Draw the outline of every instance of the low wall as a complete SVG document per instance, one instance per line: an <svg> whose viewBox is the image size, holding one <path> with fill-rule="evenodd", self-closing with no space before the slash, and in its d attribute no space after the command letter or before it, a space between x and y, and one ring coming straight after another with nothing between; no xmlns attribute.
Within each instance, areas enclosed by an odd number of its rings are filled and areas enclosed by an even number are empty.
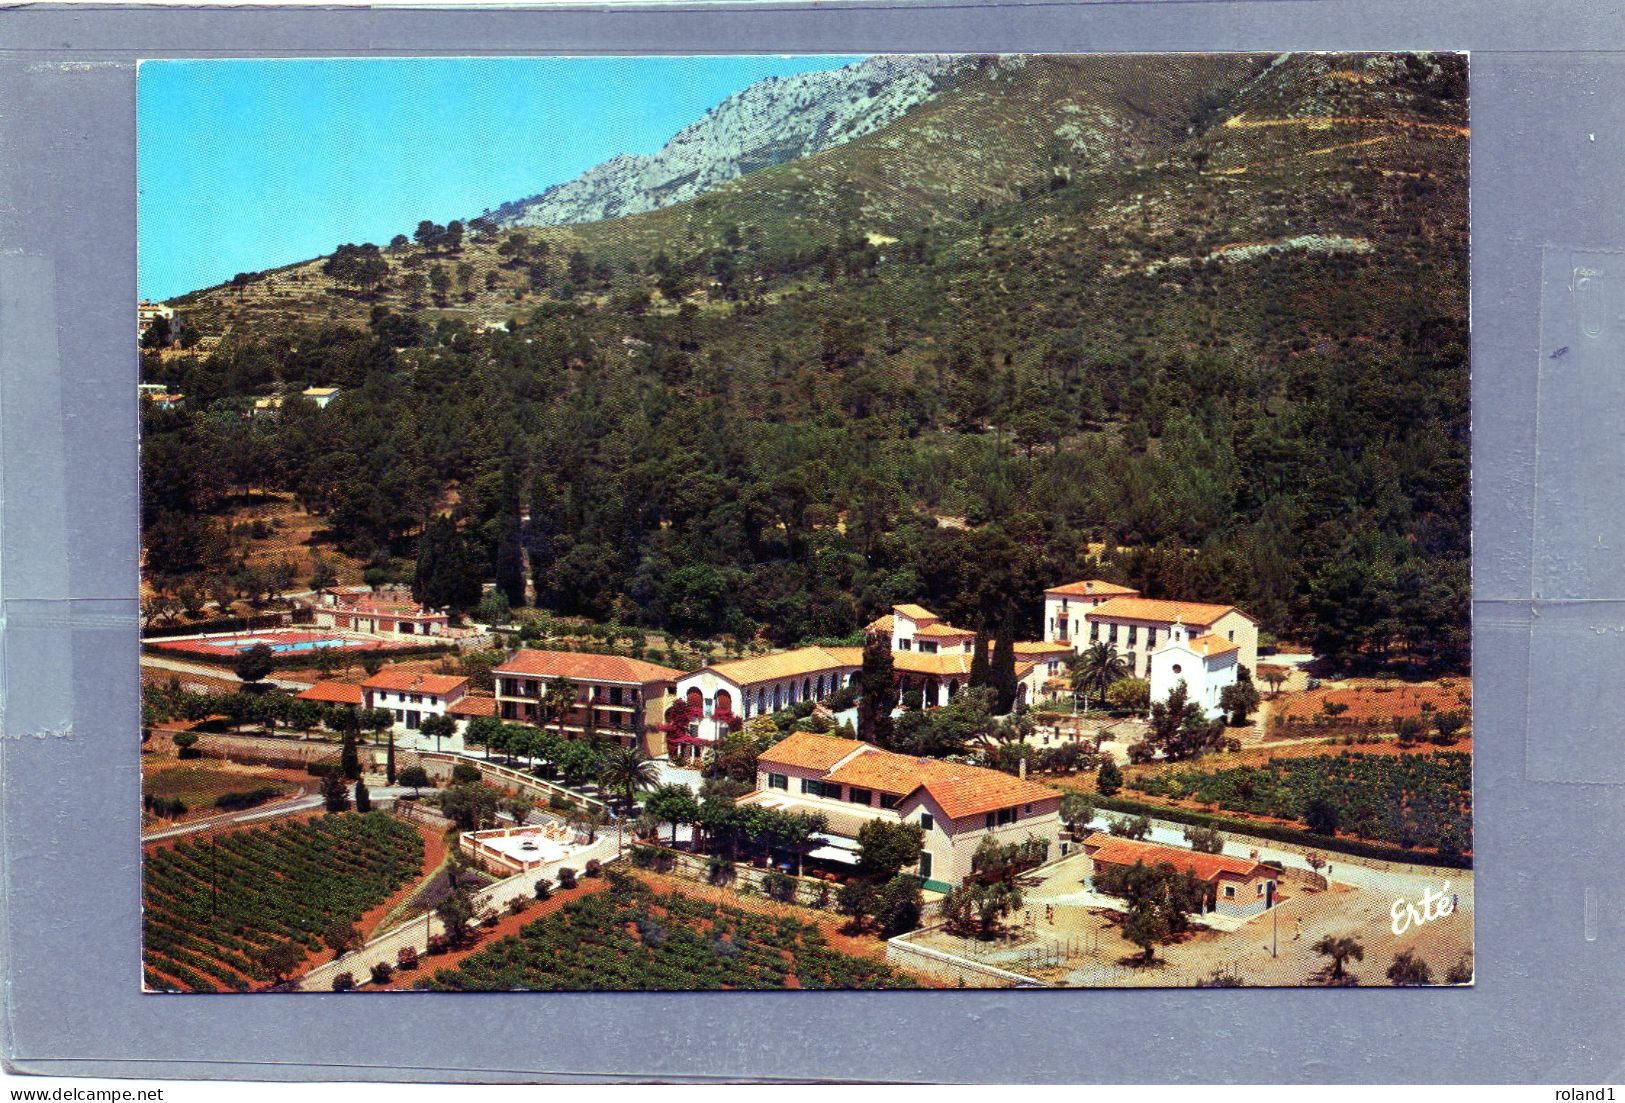
<svg viewBox="0 0 1625 1103"><path fill-rule="evenodd" d="M656 869L656 871L699 883L710 885L709 865L710 857L696 855L663 847L649 847L660 857L673 863L670 869ZM833 908L839 889L838 884L816 878L798 877L789 875L795 884L796 891L793 901L783 901L811 908ZM735 863L733 881L725 887L736 891L747 886L754 892L766 896L764 881L773 870L757 868L746 863Z"/></svg>
<svg viewBox="0 0 1625 1103"><path fill-rule="evenodd" d="M932 927L891 938L887 941L886 956L888 963L913 973L926 975L953 985L970 988L1046 988L1051 986L1037 979L916 943L912 937L940 927Z"/></svg>

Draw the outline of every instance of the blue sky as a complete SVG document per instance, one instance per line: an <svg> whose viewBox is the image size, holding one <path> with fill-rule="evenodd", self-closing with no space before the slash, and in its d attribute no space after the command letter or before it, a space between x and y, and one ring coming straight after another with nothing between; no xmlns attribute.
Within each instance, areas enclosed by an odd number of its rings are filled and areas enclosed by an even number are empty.
<svg viewBox="0 0 1625 1103"><path fill-rule="evenodd" d="M411 233L420 219L468 218L506 201L533 195L621 152L649 153L730 94L764 77L839 67L856 57L331 59L160 61L142 63L138 83L139 294L157 300L227 280L237 272L267 269L329 252L341 242L387 242L395 233Z"/></svg>

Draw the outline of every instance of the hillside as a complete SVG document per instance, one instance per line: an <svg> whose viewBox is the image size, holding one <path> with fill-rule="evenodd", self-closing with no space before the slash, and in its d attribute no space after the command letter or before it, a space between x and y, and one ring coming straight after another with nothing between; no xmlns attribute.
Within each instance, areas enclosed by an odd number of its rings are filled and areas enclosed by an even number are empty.
<svg viewBox="0 0 1625 1103"><path fill-rule="evenodd" d="M197 401L174 434L224 478L250 455L331 522L331 539L360 555L409 554L424 523L455 486L463 528L493 570L523 542L545 605L694 633L767 633L779 641L845 634L893 600L920 600L958 621L996 626L1014 595L1094 570L1155 593L1233 601L1347 664L1379 664L1397 650L1444 669L1465 664L1467 615L1466 104L1464 59L1309 55L983 59L877 132L725 182L690 201L621 219L523 230L477 227L459 241L395 246L376 285L337 284L324 258L175 301L186 325L229 336L213 356L148 366ZM274 386L336 383L350 392L319 416L296 403L246 436L224 410ZM148 518L211 502L217 490L149 475ZM204 568L179 550L156 559L174 573ZM1091 562L1090 540L1139 550Z"/></svg>

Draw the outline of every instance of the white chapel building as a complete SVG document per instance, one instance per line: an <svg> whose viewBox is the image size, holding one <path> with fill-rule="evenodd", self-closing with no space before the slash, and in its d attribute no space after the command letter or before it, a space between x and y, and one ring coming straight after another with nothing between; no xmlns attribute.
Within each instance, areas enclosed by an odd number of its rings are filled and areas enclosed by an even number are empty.
<svg viewBox="0 0 1625 1103"><path fill-rule="evenodd" d="M1236 643L1210 632L1193 638L1182 621L1176 620L1171 626L1164 642L1151 654L1149 664L1150 697L1153 702L1166 700L1179 682L1184 681L1188 700L1200 705L1210 719L1219 717L1224 713L1218 702L1225 687L1237 682L1240 648Z"/></svg>

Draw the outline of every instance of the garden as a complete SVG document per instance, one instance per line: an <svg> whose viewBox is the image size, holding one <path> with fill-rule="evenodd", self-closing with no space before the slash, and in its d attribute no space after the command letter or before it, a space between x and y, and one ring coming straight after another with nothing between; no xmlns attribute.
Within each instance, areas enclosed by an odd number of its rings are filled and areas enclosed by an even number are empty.
<svg viewBox="0 0 1625 1103"><path fill-rule="evenodd" d="M677 893L660 893L636 876L608 869L609 890L577 899L553 915L525 925L516 937L506 938L469 957L456 969L441 969L415 986L438 991L600 990L869 989L918 987L909 977L877 961L842 953L829 946L818 926L789 914L764 914Z"/></svg>
<svg viewBox="0 0 1625 1103"><path fill-rule="evenodd" d="M1303 822L1310 831L1325 835L1343 833L1369 840L1457 855L1471 852L1471 756L1463 752L1387 755L1346 752L1336 755L1271 758L1261 766L1238 766L1214 770L1195 768L1170 769L1129 779L1127 787L1152 797L1218 806L1222 810Z"/></svg>
<svg viewBox="0 0 1625 1103"><path fill-rule="evenodd" d="M161 990L240 991L279 980L265 960L271 950L286 954L291 945L304 957L321 951L336 926L348 930L365 912L381 904L422 870L424 841L415 828L384 813L331 815L303 822L281 823L155 849L146 856L144 867L143 921L144 977L148 987Z"/></svg>

